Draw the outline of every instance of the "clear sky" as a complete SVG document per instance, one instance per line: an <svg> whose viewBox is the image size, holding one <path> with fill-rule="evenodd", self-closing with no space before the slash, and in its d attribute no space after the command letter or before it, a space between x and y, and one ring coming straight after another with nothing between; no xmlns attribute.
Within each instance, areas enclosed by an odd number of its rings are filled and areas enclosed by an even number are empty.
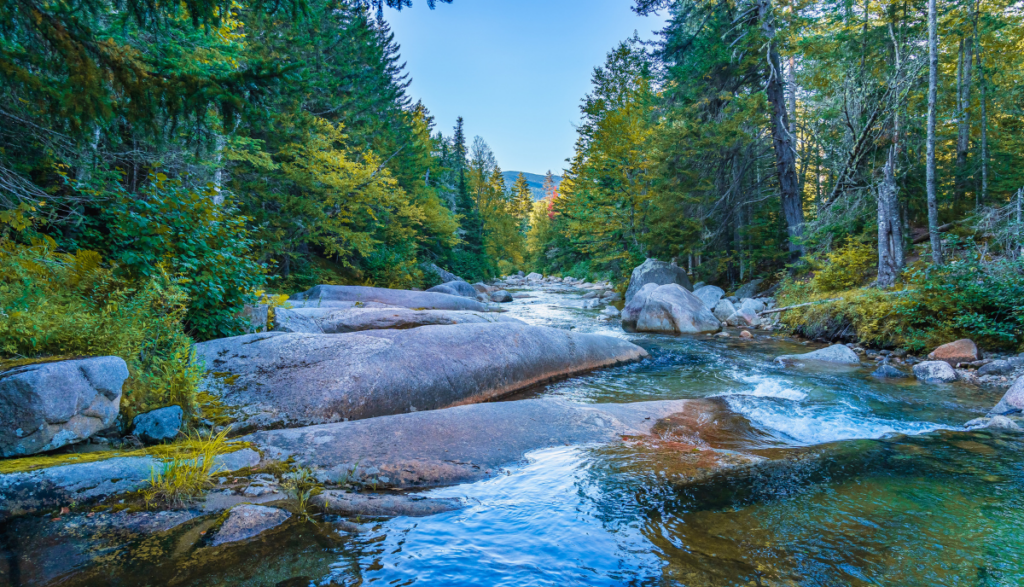
<svg viewBox="0 0 1024 587"><path fill-rule="evenodd" d="M502 169L542 174L551 168L558 175L572 155L581 99L590 89L590 75L617 43L638 32L643 39L655 39L653 32L665 25L662 16L640 17L631 11L632 0L455 0L430 11L425 0L413 0L413 7L397 11L385 8L385 18L391 25L412 81L409 92L414 101L421 99L435 118L436 128L449 135L458 115L464 116L468 140L479 134L489 143Z"/></svg>

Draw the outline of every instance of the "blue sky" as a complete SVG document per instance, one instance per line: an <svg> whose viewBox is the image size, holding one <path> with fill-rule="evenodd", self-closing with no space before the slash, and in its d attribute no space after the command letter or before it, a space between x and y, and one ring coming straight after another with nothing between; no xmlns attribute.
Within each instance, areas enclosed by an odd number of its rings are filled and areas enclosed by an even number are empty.
<svg viewBox="0 0 1024 587"><path fill-rule="evenodd" d="M436 127L449 135L458 115L465 117L468 138L479 135L489 143L502 169L542 173L551 168L557 175L567 164L563 161L572 155L581 98L589 91L591 74L615 45L637 31L643 39L652 39L665 22L661 16L641 17L631 11L632 0L458 0L429 11L425 0L413 0L413 6L400 11L385 9L385 18L391 25L413 83L408 90L413 100L421 99L435 117Z"/></svg>

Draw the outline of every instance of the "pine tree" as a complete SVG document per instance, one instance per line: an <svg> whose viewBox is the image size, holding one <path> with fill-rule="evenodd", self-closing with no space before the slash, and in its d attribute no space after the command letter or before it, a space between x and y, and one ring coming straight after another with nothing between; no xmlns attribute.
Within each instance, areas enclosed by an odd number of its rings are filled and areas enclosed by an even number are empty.
<svg viewBox="0 0 1024 587"><path fill-rule="evenodd" d="M512 214L520 223L521 230L525 233L529 225L529 219L532 209L533 201L532 192L528 182L523 173L519 173L515 182L512 188L513 199L512 200Z"/></svg>

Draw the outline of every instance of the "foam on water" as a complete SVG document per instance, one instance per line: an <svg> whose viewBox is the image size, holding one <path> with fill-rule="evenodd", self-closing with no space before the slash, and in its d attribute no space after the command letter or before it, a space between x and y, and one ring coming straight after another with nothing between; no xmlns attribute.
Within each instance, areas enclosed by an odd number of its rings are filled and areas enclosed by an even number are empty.
<svg viewBox="0 0 1024 587"><path fill-rule="evenodd" d="M849 405L839 404L826 405L781 403L768 398L738 395L730 395L726 399L731 409L743 415L756 424L782 433L800 442L808 445L854 439L877 439L893 433L918 434L944 428L938 424L916 421L907 422L883 419L869 415Z"/></svg>
<svg viewBox="0 0 1024 587"><path fill-rule="evenodd" d="M806 392L788 386L785 381L775 378L770 378L760 375L742 375L737 378L746 383L753 384L755 388L723 393L718 395L724 397L739 395L766 398L775 398L793 401L800 401L809 397Z"/></svg>

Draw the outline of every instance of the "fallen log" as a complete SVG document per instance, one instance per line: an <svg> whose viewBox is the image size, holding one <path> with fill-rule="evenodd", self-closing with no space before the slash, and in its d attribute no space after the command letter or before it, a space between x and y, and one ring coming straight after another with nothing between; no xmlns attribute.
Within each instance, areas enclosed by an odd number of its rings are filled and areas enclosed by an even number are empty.
<svg viewBox="0 0 1024 587"><path fill-rule="evenodd" d="M762 311L758 315L762 315L781 312L802 307L838 301L843 301L843 298L833 298L833 299L814 301L785 307Z"/></svg>

